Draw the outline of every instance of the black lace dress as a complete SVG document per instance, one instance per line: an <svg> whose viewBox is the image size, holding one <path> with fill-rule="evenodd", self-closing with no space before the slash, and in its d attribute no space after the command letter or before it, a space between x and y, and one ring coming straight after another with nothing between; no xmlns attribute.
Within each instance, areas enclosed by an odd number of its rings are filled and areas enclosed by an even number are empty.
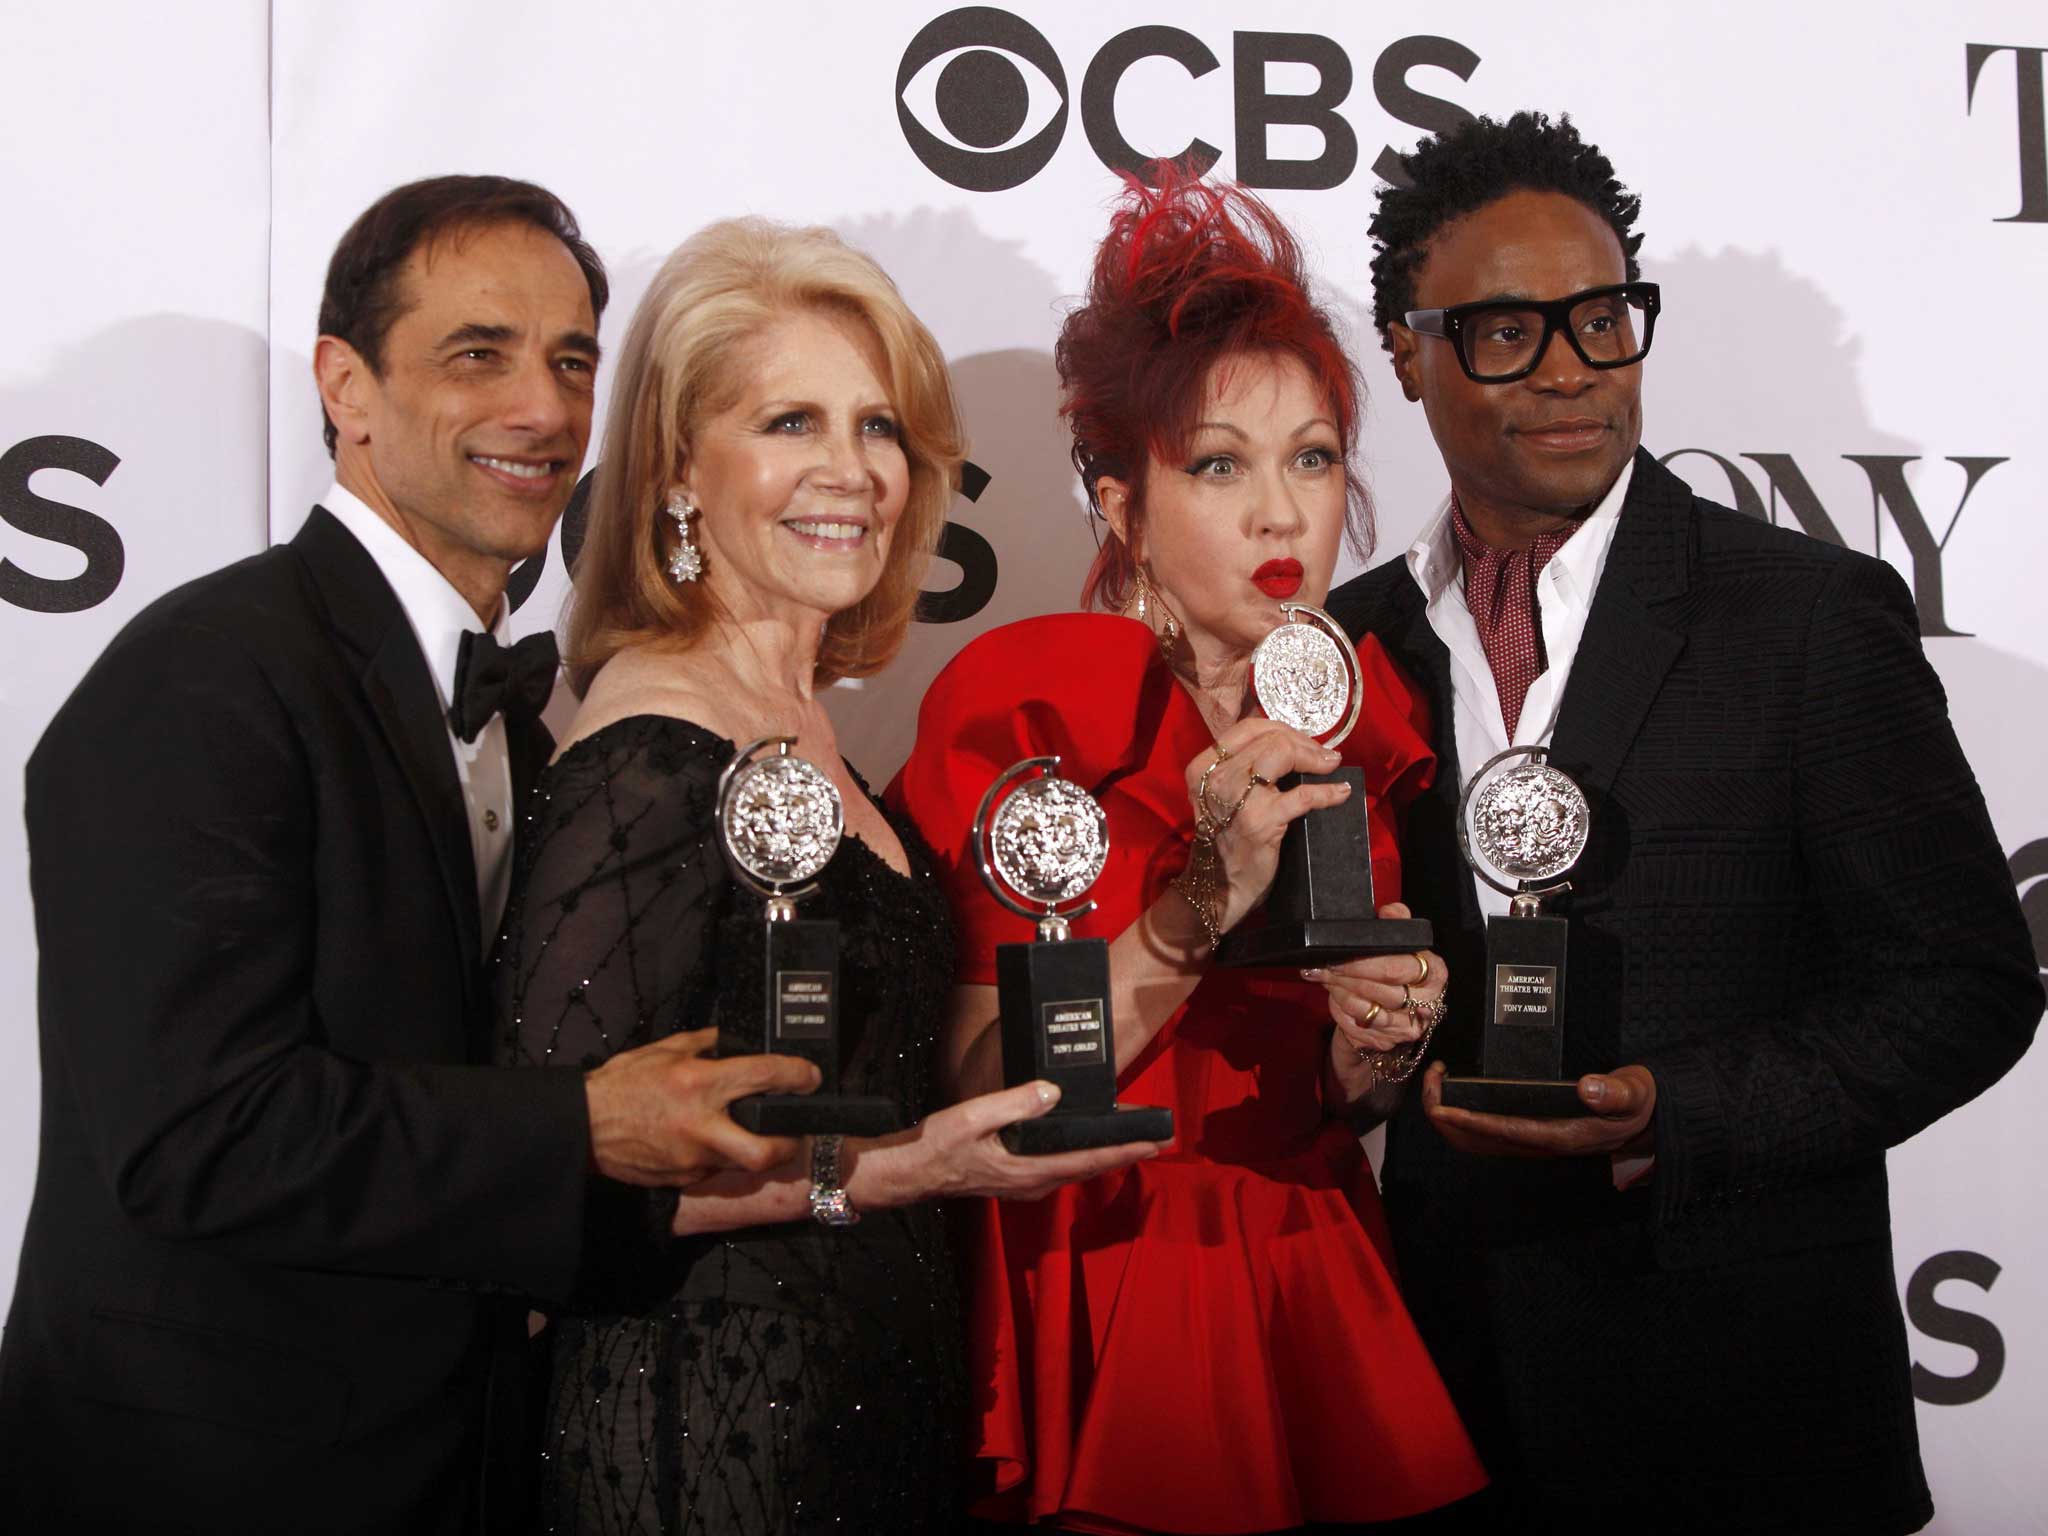
<svg viewBox="0 0 2048 1536"><path fill-rule="evenodd" d="M677 1196L601 1183L577 1297L552 1317L552 1379L544 1427L542 1529L567 1532L931 1531L954 1527L966 1403L955 1274L937 1213L929 1204L867 1213L856 1227L829 1230L806 1220L680 1241L667 1236ZM735 745L686 721L639 715L581 740L544 773L530 807L495 977L502 1056L517 1063L595 1066L612 1054L716 1021L720 921L735 914L760 920L761 900L731 879L713 834L716 782ZM893 822L913 868L906 879L857 838L846 837L802 913L841 923L844 1091L889 1094L914 1118L929 1109L930 1061L952 979L951 924L928 852L908 822Z"/></svg>

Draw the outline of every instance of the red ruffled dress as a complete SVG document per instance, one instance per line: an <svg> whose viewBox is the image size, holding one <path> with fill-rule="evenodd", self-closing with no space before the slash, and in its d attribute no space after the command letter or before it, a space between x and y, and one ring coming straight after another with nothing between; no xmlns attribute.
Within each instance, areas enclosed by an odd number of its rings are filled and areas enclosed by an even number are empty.
<svg viewBox="0 0 2048 1536"><path fill-rule="evenodd" d="M1320 1522L1390 1521L1473 1493L1486 1477L1399 1295L1376 1184L1354 1133L1325 1116L1319 1087L1329 1028L1324 990L1282 974L1211 970L1119 1081L1120 1102L1172 1107L1176 1144L1160 1158L1029 1203L976 1202L964 1253L980 1516L1101 1532L1241 1533ZM1149 629L1124 617L1071 613L1010 624L969 643L935 682L921 709L916 747L891 793L939 855L960 924L960 983L994 985L996 944L1029 940L1032 927L989 897L968 846L974 807L995 777L1021 758L1058 752L1062 775L1091 789L1107 814L1112 852L1077 936L1116 938L1184 866L1193 826L1183 769L1214 741L1193 700L1170 676ZM1367 689L1359 724L1340 751L1366 772L1377 899L1394 900L1400 886L1394 816L1434 775L1423 702L1370 637L1359 648Z"/></svg>

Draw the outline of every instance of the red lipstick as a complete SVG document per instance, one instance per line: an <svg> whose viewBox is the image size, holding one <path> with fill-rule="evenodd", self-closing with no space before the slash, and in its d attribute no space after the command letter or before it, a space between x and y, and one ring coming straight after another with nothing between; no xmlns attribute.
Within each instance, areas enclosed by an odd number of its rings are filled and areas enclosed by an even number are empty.
<svg viewBox="0 0 2048 1536"><path fill-rule="evenodd" d="M1295 595L1301 587L1303 568L1297 560L1287 558L1270 560L1261 565L1252 575L1252 583L1268 596L1275 599L1286 599Z"/></svg>

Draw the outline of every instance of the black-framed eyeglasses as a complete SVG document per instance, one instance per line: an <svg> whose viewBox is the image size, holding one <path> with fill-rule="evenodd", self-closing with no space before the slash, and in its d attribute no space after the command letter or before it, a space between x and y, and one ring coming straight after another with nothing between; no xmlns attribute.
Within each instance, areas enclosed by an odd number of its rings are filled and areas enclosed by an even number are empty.
<svg viewBox="0 0 2048 1536"><path fill-rule="evenodd" d="M1532 374L1560 329L1581 361L1596 370L1623 367L1640 361L1649 351L1661 300L1657 283L1631 282L1589 289L1557 300L1485 300L1443 308L1410 311L1403 318L1410 329L1452 341L1466 376L1479 383L1509 383Z"/></svg>

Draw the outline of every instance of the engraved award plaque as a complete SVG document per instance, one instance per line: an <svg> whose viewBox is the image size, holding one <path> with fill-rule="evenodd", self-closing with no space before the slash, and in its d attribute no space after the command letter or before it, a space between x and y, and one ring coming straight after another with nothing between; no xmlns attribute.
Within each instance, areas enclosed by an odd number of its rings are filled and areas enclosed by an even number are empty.
<svg viewBox="0 0 2048 1536"><path fill-rule="evenodd" d="M1488 1113L1552 1119L1587 1114L1573 1081L1562 1080L1562 1008L1566 979L1567 919L1542 913L1543 899L1571 888L1563 878L1585 850L1590 813L1582 790L1569 776L1549 764L1545 747L1515 747L1485 762L1464 790L1459 809L1459 832L1465 858L1482 880L1511 898L1510 914L1487 920L1488 1002L1483 1031L1482 1077L1447 1077L1441 1093L1445 1104Z"/></svg>
<svg viewBox="0 0 2048 1536"><path fill-rule="evenodd" d="M717 806L718 837L735 878L765 898L764 922L736 916L722 924L718 1055L773 1053L806 1057L819 1067L823 1080L815 1094L761 1094L733 1101L732 1118L759 1135L800 1135L827 1132L873 1135L896 1129L901 1120L895 1102L883 1096L850 1096L839 1093L839 924L798 917L796 901L815 890L815 878L827 866L840 841L843 812L837 787L822 770L792 753L794 738L763 738L742 747L720 777Z"/></svg>
<svg viewBox="0 0 2048 1536"><path fill-rule="evenodd" d="M1070 921L1095 909L1095 901L1082 899L1103 870L1109 848L1106 818L1094 799L1080 786L1057 776L1058 756L1025 759L1002 774L982 797L971 834L983 881L1000 904L1038 925L1035 942L997 945L1001 1043L1006 1086L1042 1079L1059 1084L1062 1096L1048 1114L1006 1126L999 1134L1012 1153L1036 1154L1172 1137L1171 1109L1118 1105L1107 940L1072 938Z"/></svg>
<svg viewBox="0 0 2048 1536"><path fill-rule="evenodd" d="M1433 929L1426 919L1378 919L1372 884L1367 798L1362 769L1342 766L1331 775L1284 775L1273 787L1282 793L1301 783L1349 783L1353 792L1343 804L1313 811L1291 823L1283 836L1275 877L1263 907L1263 921L1244 924L1223 938L1216 963L1231 967L1299 967L1374 955L1423 950L1433 945ZM1254 694L1266 715L1332 747L1350 735L1362 706L1363 688L1356 653L1340 625L1318 607L1282 602L1283 621L1257 646L1251 662Z"/></svg>

